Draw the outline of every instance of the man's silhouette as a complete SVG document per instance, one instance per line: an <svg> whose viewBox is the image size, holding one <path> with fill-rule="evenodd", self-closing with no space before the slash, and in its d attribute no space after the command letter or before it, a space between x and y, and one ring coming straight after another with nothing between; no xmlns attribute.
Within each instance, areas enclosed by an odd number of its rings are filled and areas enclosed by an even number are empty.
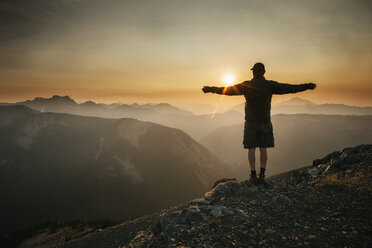
<svg viewBox="0 0 372 248"><path fill-rule="evenodd" d="M256 63L251 69L253 73L253 79L249 81L245 81L236 85L228 87L216 87L204 86L202 90L205 93L214 93L226 95L244 95L246 101L245 106L245 120L243 144L245 149L248 149L248 158L251 170L251 180L253 183L264 182L267 159L267 152L266 148L274 147L274 142L273 131L270 112L271 110L271 100L273 94L281 94L296 93L310 89L312 90L316 88L316 84L310 83L296 85L280 83L265 79L263 75L265 74L265 66L261 63ZM259 147L260 153L260 164L261 166L259 178L256 177L255 162L255 152L257 147Z"/></svg>

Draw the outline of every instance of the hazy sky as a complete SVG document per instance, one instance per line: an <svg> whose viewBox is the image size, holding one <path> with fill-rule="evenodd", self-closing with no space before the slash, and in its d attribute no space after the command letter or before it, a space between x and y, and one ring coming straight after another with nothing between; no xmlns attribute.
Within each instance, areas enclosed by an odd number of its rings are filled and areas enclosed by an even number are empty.
<svg viewBox="0 0 372 248"><path fill-rule="evenodd" d="M79 101L92 100L103 102L134 102L215 103L219 96L205 95L200 91L203 85L223 85L222 79L227 72L234 74L238 82L252 78L250 69L257 60L266 64L266 78L287 83L299 83L314 82L319 85L316 91L300 93L298 96L320 103L333 102L355 105L372 105L372 1L350 0L284 0L280 1L250 0L134 0L130 1L108 0L103 1L87 0L14 0L4 1L0 0L0 101L16 101L33 98L37 96L49 97L55 94L68 95ZM243 97L232 97L225 102L244 102Z"/></svg>

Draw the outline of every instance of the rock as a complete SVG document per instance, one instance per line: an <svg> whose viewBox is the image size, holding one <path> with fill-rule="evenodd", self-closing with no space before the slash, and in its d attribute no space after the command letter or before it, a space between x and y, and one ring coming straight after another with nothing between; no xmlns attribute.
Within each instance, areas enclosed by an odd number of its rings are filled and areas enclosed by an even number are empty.
<svg viewBox="0 0 372 248"><path fill-rule="evenodd" d="M213 201L215 196L214 191L210 191L206 193L205 193L204 197L206 201L210 201L209 202Z"/></svg>
<svg viewBox="0 0 372 248"><path fill-rule="evenodd" d="M332 169L331 165L328 165L323 172L323 173L327 173L328 172Z"/></svg>
<svg viewBox="0 0 372 248"><path fill-rule="evenodd" d="M269 228L265 230L265 233L268 234L273 234L274 232L275 231Z"/></svg>
<svg viewBox="0 0 372 248"><path fill-rule="evenodd" d="M175 212L172 212L167 214L167 221L173 224L182 224L186 222L186 219L185 214L184 214L179 211Z"/></svg>
<svg viewBox="0 0 372 248"><path fill-rule="evenodd" d="M313 166L318 166L320 164L325 164L329 163L332 158L336 158L340 156L342 152L336 151L334 152L330 154L329 154L323 158L321 159L317 159L313 161Z"/></svg>
<svg viewBox="0 0 372 248"><path fill-rule="evenodd" d="M329 164L319 164L317 167L318 169L322 171L326 169L326 168L330 166Z"/></svg>
<svg viewBox="0 0 372 248"><path fill-rule="evenodd" d="M144 231L139 231L135 237L132 240L128 246L121 247L123 248L129 247L127 248L135 247L141 247L145 244L151 240L151 235L149 235Z"/></svg>
<svg viewBox="0 0 372 248"><path fill-rule="evenodd" d="M340 159L338 158L332 158L329 164L331 166L336 168L340 166L342 164Z"/></svg>
<svg viewBox="0 0 372 248"><path fill-rule="evenodd" d="M168 223L168 222L165 216L163 215L161 215L156 217L151 228L151 230L154 235L159 235L165 228Z"/></svg>
<svg viewBox="0 0 372 248"><path fill-rule="evenodd" d="M308 172L309 175L314 176L318 175L320 173L319 169L315 167L315 168L310 169Z"/></svg>
<svg viewBox="0 0 372 248"><path fill-rule="evenodd" d="M191 201L191 204L194 205L209 205L210 203L209 201L202 199L198 198L200 199L195 199Z"/></svg>
<svg viewBox="0 0 372 248"><path fill-rule="evenodd" d="M212 206L210 213L213 216L217 218L225 215L226 213L225 207L224 207L221 205L214 205L216 206Z"/></svg>
<svg viewBox="0 0 372 248"><path fill-rule="evenodd" d="M173 225L167 225L163 231L164 235L167 237L171 237L177 235L179 232L179 228Z"/></svg>
<svg viewBox="0 0 372 248"><path fill-rule="evenodd" d="M358 156L358 154L351 154L346 156L341 160L343 164L347 163L348 164L354 164L360 162L361 162L362 158L361 156Z"/></svg>
<svg viewBox="0 0 372 248"><path fill-rule="evenodd" d="M186 213L185 215L186 219L190 222L202 220L204 219L204 217L200 210L197 208L189 208Z"/></svg>
<svg viewBox="0 0 372 248"><path fill-rule="evenodd" d="M319 165L323 162L322 161L321 159L317 159L313 161L313 165L314 167Z"/></svg>
<svg viewBox="0 0 372 248"><path fill-rule="evenodd" d="M208 192L204 195L204 199L210 202L212 202L215 198L220 197L226 196L232 192L237 192L241 187L241 185L237 182L233 180L229 180L231 181L226 181L218 183L215 188ZM215 185L217 183L216 181Z"/></svg>
<svg viewBox="0 0 372 248"><path fill-rule="evenodd" d="M234 181L231 181L227 182L218 184L214 190L217 194L221 195L229 193L231 190L235 188L235 189L239 188L240 184Z"/></svg>
<svg viewBox="0 0 372 248"><path fill-rule="evenodd" d="M312 234L310 234L309 237L309 239L313 239L317 238L317 236Z"/></svg>
<svg viewBox="0 0 372 248"><path fill-rule="evenodd" d="M218 184L228 182L234 181L236 182L238 181L234 178L228 179L230 178L226 178L218 180L214 183L214 184L212 188L212 189L216 187Z"/></svg>
<svg viewBox="0 0 372 248"><path fill-rule="evenodd" d="M274 197L274 201L275 201L280 204L283 204L287 206L292 206L294 204L293 200L292 200L289 198L283 195L278 195L280 196L276 196Z"/></svg>

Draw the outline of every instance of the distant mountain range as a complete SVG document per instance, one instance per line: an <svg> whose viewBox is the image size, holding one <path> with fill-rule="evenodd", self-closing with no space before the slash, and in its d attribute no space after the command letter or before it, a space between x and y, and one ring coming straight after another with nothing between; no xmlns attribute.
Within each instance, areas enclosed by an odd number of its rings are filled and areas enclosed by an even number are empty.
<svg viewBox="0 0 372 248"><path fill-rule="evenodd" d="M38 97L33 100L28 100L23 102L11 103L1 103L0 105L24 105L36 110L43 112L47 112L66 113L85 116L93 116L107 118L133 118L144 121L149 121L175 128L181 129L194 138L194 139L199 140L205 136L210 131L223 126L241 123L244 117L240 112L234 111L230 111L222 114L218 112L212 119L211 114L195 115L190 112L171 105L166 103L152 104L113 104L109 105L97 103L89 101L79 104L68 96L58 96L56 95L50 98L42 98Z"/></svg>
<svg viewBox="0 0 372 248"><path fill-rule="evenodd" d="M372 115L372 107L364 107L352 106L341 104L316 104L312 102L298 97L295 97L291 99L272 106L271 115L280 114L315 114L338 115ZM230 110L237 111L243 113L244 111L244 104L240 104L230 109Z"/></svg>
<svg viewBox="0 0 372 248"><path fill-rule="evenodd" d="M2 202L0 233L31 226L44 221L58 219L64 220L102 218L130 218L152 212L168 206L174 205L196 196L208 189L213 182L227 173L230 169L206 149L182 131L152 123L127 118L121 119L108 119L57 113L43 113L22 105L0 106L0 190ZM68 97L55 99L67 109L76 106ZM45 100L37 100L40 104Z"/></svg>
<svg viewBox="0 0 372 248"><path fill-rule="evenodd" d="M372 116L353 116L331 115L314 115L304 114L288 115L280 114L272 117L272 121L274 129L275 149L268 149L269 158L267 171L269 175L272 175L304 166L310 165L314 157L321 157L334 150L338 150L344 147L362 144L372 143ZM250 173L247 157L247 150L243 149L243 124L238 124L219 128L211 132L203 139L199 142L202 144L236 171L237 177L242 179L247 177ZM259 158L256 163L257 169L259 168Z"/></svg>
<svg viewBox="0 0 372 248"><path fill-rule="evenodd" d="M192 115L192 113L173 106L167 103L149 104L117 104L119 103L110 104L96 103L92 101L88 101L83 103L78 103L68 96L63 96L55 95L50 98L37 97L32 100L27 100L22 102L10 103L1 103L1 105L25 105L36 110L43 112L67 113L88 116L96 116L112 118L121 118L136 115L140 116L143 114L173 114Z"/></svg>

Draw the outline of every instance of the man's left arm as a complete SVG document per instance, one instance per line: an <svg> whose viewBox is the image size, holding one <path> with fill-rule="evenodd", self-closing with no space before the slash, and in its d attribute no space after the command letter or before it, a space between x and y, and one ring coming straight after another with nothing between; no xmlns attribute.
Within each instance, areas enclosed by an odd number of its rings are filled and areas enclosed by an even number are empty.
<svg viewBox="0 0 372 248"><path fill-rule="evenodd" d="M316 84L312 83L298 84L292 84L280 83L273 81L272 80L273 92L271 93L276 94L284 94L301 92L306 90L311 89L312 90L316 88Z"/></svg>

